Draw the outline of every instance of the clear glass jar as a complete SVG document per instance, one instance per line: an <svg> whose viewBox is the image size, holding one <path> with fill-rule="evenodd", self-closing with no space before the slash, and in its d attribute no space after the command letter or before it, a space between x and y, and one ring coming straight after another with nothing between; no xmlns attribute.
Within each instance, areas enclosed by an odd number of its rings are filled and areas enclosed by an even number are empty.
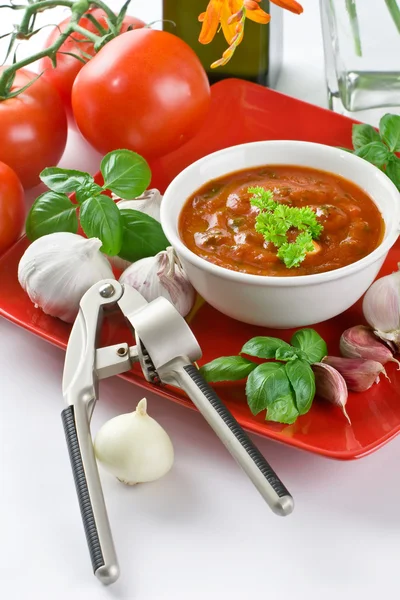
<svg viewBox="0 0 400 600"><path fill-rule="evenodd" d="M396 0L320 0L321 17L324 46L326 77L329 103L330 108L343 114L349 114L357 119L363 120L360 111L367 111L384 108L384 112L400 112L400 8Z"/></svg>

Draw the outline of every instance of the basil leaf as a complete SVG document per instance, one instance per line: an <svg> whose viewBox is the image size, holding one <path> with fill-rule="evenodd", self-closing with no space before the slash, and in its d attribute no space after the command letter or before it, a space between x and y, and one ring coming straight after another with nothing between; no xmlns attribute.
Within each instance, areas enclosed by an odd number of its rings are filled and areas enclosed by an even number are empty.
<svg viewBox="0 0 400 600"><path fill-rule="evenodd" d="M316 387L314 374L309 364L301 360L295 360L287 363L285 366L286 373L294 391L297 409L300 415L307 413L311 407L315 395Z"/></svg>
<svg viewBox="0 0 400 600"><path fill-rule="evenodd" d="M55 167L50 167L43 170L40 175L40 178L43 183L52 190L58 192L62 192L66 194L71 193L95 182L90 174L83 172Z"/></svg>
<svg viewBox="0 0 400 600"><path fill-rule="evenodd" d="M33 241L44 235L56 232L67 232L76 233L78 230L78 220L76 212L77 207L70 200L65 194L60 194L52 191L48 191L41 195L36 199L29 212L26 222L26 234L29 239Z"/></svg>
<svg viewBox="0 0 400 600"><path fill-rule="evenodd" d="M107 154L101 162L100 169L104 179L104 188L109 189L123 199L132 199L142 194L148 188L151 178L151 170L146 160L136 153L129 150L116 150Z"/></svg>
<svg viewBox="0 0 400 600"><path fill-rule="evenodd" d="M389 148L391 152L396 152L400 151L400 115L392 114L385 114L381 119L379 125L379 129L382 140L386 143Z"/></svg>
<svg viewBox="0 0 400 600"><path fill-rule="evenodd" d="M385 173L397 187L400 192L400 160L397 156L393 155L390 158L386 167Z"/></svg>
<svg viewBox="0 0 400 600"><path fill-rule="evenodd" d="M119 252L119 256L124 259L133 262L142 258L153 256L159 252L165 250L170 244L163 231L159 222L148 215L132 209L118 209L121 216L123 232L122 246Z"/></svg>
<svg viewBox="0 0 400 600"><path fill-rule="evenodd" d="M371 142L375 141L380 142L380 136L378 132L371 125L365 124L354 124L352 128L352 141L354 149L357 150Z"/></svg>
<svg viewBox="0 0 400 600"><path fill-rule="evenodd" d="M240 352L240 354L246 354L248 355L266 359L275 358L276 353L279 348L283 348L290 349L290 345L283 341L277 338L265 336L259 336L251 339L245 343Z"/></svg>
<svg viewBox="0 0 400 600"><path fill-rule="evenodd" d="M289 346L289 348L284 347L280 347L276 350L275 357L276 360L287 361L295 360L299 357L295 349Z"/></svg>
<svg viewBox="0 0 400 600"><path fill-rule="evenodd" d="M257 414L265 408L267 409L266 419L269 420L289 424L294 422L299 414L295 405L294 396L289 380L285 371L285 366L274 363L265 363L260 365L253 371L249 374L246 386L246 392L248 404L253 414Z"/></svg>
<svg viewBox="0 0 400 600"><path fill-rule="evenodd" d="M270 363L264 363L260 365L249 374L246 385L246 394L249 407L254 415L267 408L273 402L290 392L290 388L289 381L284 370L284 365L272 362Z"/></svg>
<svg viewBox="0 0 400 600"><path fill-rule="evenodd" d="M327 355L327 345L320 335L314 330L310 328L306 328L297 331L292 337L291 344L297 348L301 348L307 357L307 360L311 363L320 362L323 357Z"/></svg>
<svg viewBox="0 0 400 600"><path fill-rule="evenodd" d="M390 155L387 147L381 142L371 142L360 148L355 152L356 155L364 159L378 167L382 167L387 161Z"/></svg>
<svg viewBox="0 0 400 600"><path fill-rule="evenodd" d="M234 381L240 380L248 376L257 366L257 364L249 360L239 356L232 356L230 357L220 357L204 365L200 368L200 372L207 382Z"/></svg>
<svg viewBox="0 0 400 600"><path fill-rule="evenodd" d="M103 191L102 187L94 182L93 183L89 183L85 186L76 189L75 196L78 203L80 204L94 196L100 195Z"/></svg>
<svg viewBox="0 0 400 600"><path fill-rule="evenodd" d="M118 254L121 248L122 242L122 227L120 211L112 199L104 195L99 195L89 199L82 204L80 211L80 224L87 237L98 237L102 242L101 250L105 253L111 256Z"/></svg>
<svg viewBox="0 0 400 600"><path fill-rule="evenodd" d="M287 424L291 424L295 422L299 414L296 407L294 399L292 393L282 397L267 408L266 420L276 422Z"/></svg>

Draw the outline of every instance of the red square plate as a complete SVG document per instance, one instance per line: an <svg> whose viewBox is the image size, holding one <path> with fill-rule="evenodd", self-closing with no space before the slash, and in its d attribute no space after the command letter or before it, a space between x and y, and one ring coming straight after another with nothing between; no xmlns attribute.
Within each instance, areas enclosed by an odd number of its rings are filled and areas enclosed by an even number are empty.
<svg viewBox="0 0 400 600"><path fill-rule="evenodd" d="M269 139L288 139L312 141L338 146L351 147L352 120L246 81L231 79L215 84L212 88L212 108L201 132L181 149L151 164L153 175L152 186L164 191L169 182L185 167L202 156L223 148L241 143ZM347 407L352 423L350 427L339 409L316 399L310 411L290 426L266 422L262 413L255 418L247 407L243 384L220 384L216 387L220 396L243 427L250 431L295 447L333 458L345 460L359 458L377 449L400 432L400 375L395 364L389 364L387 371L391 381L384 380L364 393L350 394ZM20 257L29 243L22 237L0 260L0 278L2 289L0 300L0 314L56 345L65 349L71 327L35 308L17 282L17 268ZM200 365L219 356L237 354L245 341L256 335L273 335L289 340L293 331L274 331L247 325L224 316L200 300L188 319L204 353ZM341 332L347 327L364 322L360 302L340 316L314 327L327 341L330 354L338 354L338 343ZM175 388L155 388L145 381L139 369L135 367L130 373L122 375L125 379L193 409L190 401ZM126 330L119 322L110 320L104 332L103 344L123 342ZM400 243L391 250L380 275L395 270L400 258Z"/></svg>

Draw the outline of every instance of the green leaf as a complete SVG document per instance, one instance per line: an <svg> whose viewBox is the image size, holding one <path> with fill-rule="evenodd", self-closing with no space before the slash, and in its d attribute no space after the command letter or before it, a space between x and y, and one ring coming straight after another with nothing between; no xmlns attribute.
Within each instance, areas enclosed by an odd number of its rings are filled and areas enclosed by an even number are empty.
<svg viewBox="0 0 400 600"><path fill-rule="evenodd" d="M366 145L370 143L375 141L380 142L380 136L378 132L371 125L365 124L354 124L352 128L352 141L354 149L357 150Z"/></svg>
<svg viewBox="0 0 400 600"><path fill-rule="evenodd" d="M70 200L65 194L60 194L52 191L48 191L38 197L32 206L28 214L26 222L26 233L28 238L33 241L44 235L56 232L67 232L76 233L78 230L78 220L76 212L77 207Z"/></svg>
<svg viewBox="0 0 400 600"><path fill-rule="evenodd" d="M301 263L305 258L308 252L312 252L314 250L314 246L311 234L309 231L303 232L298 235L295 241L291 242L286 242L278 249L277 255L284 263L287 268L299 267Z"/></svg>
<svg viewBox="0 0 400 600"><path fill-rule="evenodd" d="M285 371L285 365L272 362L270 363L264 363L260 365L249 374L246 385L246 394L249 407L253 414L257 414L271 405L275 402L293 396L289 381Z"/></svg>
<svg viewBox="0 0 400 600"><path fill-rule="evenodd" d="M388 113L383 116L380 121L379 126L380 135L382 139L387 145L391 152L400 152L400 115L392 114Z"/></svg>
<svg viewBox="0 0 400 600"><path fill-rule="evenodd" d="M289 348L281 347L279 348L278 348L275 354L275 358L276 360L285 361L289 361L297 359L297 354L294 348L290 347Z"/></svg>
<svg viewBox="0 0 400 600"><path fill-rule="evenodd" d="M336 147L339 149L345 151L349 153L352 153L353 155L353 150L343 147L339 146Z"/></svg>
<svg viewBox="0 0 400 600"><path fill-rule="evenodd" d="M249 360L239 356L231 356L229 357L220 357L204 365L200 368L200 372L206 380L207 382L236 381L246 378L257 366L257 364Z"/></svg>
<svg viewBox="0 0 400 600"><path fill-rule="evenodd" d="M118 256L124 259L133 262L142 258L153 256L159 252L166 249L170 244L163 231L159 222L145 213L131 209L118 209L122 219L123 234L122 245Z"/></svg>
<svg viewBox="0 0 400 600"><path fill-rule="evenodd" d="M298 348L296 348L289 346L289 348L283 347L278 348L275 355L275 360L286 361L290 361L298 359L307 360L307 355L303 351Z"/></svg>
<svg viewBox="0 0 400 600"><path fill-rule="evenodd" d="M68 194L94 183L93 177L87 173L75 170L64 169L56 167L50 167L43 170L40 175L40 178L43 183L52 190L58 192Z"/></svg>
<svg viewBox="0 0 400 600"><path fill-rule="evenodd" d="M264 336L259 336L251 339L245 343L240 352L240 354L245 354L261 358L268 359L275 358L276 353L280 348L285 349L290 349L290 345L283 341L277 338Z"/></svg>
<svg viewBox="0 0 400 600"><path fill-rule="evenodd" d="M267 408L266 420L286 424L290 424L294 423L299 415L295 403L294 398L292 394L287 395L282 397L274 403Z"/></svg>
<svg viewBox="0 0 400 600"><path fill-rule="evenodd" d="M118 254L121 248L122 242L122 221L119 209L110 197L103 195L99 195L86 200L82 205L80 211L80 223L87 237L98 237L102 242L102 251L111 256Z"/></svg>
<svg viewBox="0 0 400 600"><path fill-rule="evenodd" d="M127 150L116 150L107 154L101 162L100 169L104 179L104 188L110 190L123 199L132 199L142 194L148 188L151 178L151 171L149 166L145 159L133 151Z"/></svg>
<svg viewBox="0 0 400 600"><path fill-rule="evenodd" d="M295 394L295 401L297 409L300 415L307 413L311 407L315 395L316 387L314 374L310 366L307 362L300 360L295 360L285 364L285 370Z"/></svg>
<svg viewBox="0 0 400 600"><path fill-rule="evenodd" d="M393 155L390 158L386 167L385 173L397 187L400 192L400 160L397 156Z"/></svg>
<svg viewBox="0 0 400 600"><path fill-rule="evenodd" d="M382 167L387 161L390 155L387 147L381 142L371 142L360 148L355 152L356 155L364 159L378 167Z"/></svg>
<svg viewBox="0 0 400 600"><path fill-rule="evenodd" d="M93 182L87 185L76 190L75 194L77 202L80 204L93 197L101 194L103 191L102 187L97 184Z"/></svg>
<svg viewBox="0 0 400 600"><path fill-rule="evenodd" d="M278 248L277 257L282 260L287 268L298 267L305 258L307 253L314 250L313 239L318 239L323 230L323 226L319 222L313 209L309 207L293 207L275 202L271 191L259 186L257 187L250 187L246 190L253 195L250 199L250 204L260 209L255 221L255 230L264 237L265 242L271 243ZM289 242L287 232L292 229L297 229L299 233L294 241Z"/></svg>
<svg viewBox="0 0 400 600"><path fill-rule="evenodd" d="M292 337L291 343L294 347L302 349L311 364L315 362L320 362L323 357L327 355L327 345L323 339L314 329L308 328L298 330Z"/></svg>
<svg viewBox="0 0 400 600"><path fill-rule="evenodd" d="M253 206L258 208L262 211L265 210L272 211L278 207L278 202L274 201L273 192L264 188L260 186L255 186L251 187L248 187L247 192L251 194L250 203Z"/></svg>

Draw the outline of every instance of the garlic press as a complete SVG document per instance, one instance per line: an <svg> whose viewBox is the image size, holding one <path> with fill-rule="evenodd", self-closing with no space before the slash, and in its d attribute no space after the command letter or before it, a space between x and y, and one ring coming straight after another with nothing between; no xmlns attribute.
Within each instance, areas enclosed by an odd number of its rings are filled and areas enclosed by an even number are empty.
<svg viewBox="0 0 400 600"><path fill-rule="evenodd" d="M260 452L202 376L194 363L202 354L199 344L185 320L167 299L160 297L148 303L138 291L113 279L105 279L92 286L81 299L79 312L69 337L63 376L63 395L68 406L61 413L75 485L94 574L105 585L115 582L119 575L119 568L97 466L90 429L90 421L98 395L98 380L129 371L134 363L139 362L146 380L157 386L167 384L180 388L185 392L276 514L284 516L293 511L293 498ZM104 314L115 309L121 311L130 330L135 336L136 346L124 342L106 347L98 347L100 331Z"/></svg>

